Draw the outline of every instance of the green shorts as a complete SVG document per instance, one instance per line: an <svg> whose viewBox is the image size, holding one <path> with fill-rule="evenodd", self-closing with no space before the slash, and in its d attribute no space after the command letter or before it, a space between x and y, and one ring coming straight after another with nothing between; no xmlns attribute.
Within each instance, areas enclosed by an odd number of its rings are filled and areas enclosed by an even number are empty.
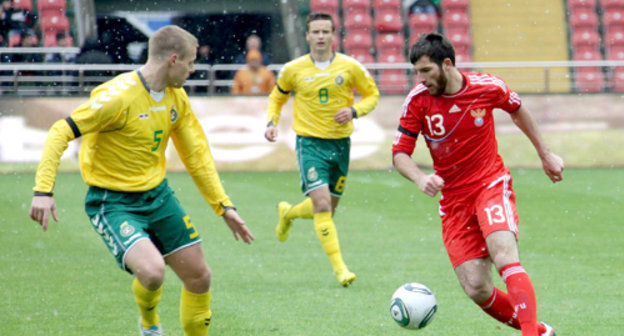
<svg viewBox="0 0 624 336"><path fill-rule="evenodd" d="M130 272L125 263L125 255L139 240L150 239L162 254L166 256L180 249L201 241L198 233L165 179L160 185L151 190L143 192L122 192L109 190L91 186L88 190L85 201L85 208L93 226L115 258L120 268Z"/></svg>
<svg viewBox="0 0 624 336"><path fill-rule="evenodd" d="M350 150L350 138L336 139L324 139L309 137L297 136L296 143L296 151L299 167L302 192L306 195L317 188L324 186L328 186L331 194L338 197L342 196L346 183L346 178L349 166Z"/></svg>

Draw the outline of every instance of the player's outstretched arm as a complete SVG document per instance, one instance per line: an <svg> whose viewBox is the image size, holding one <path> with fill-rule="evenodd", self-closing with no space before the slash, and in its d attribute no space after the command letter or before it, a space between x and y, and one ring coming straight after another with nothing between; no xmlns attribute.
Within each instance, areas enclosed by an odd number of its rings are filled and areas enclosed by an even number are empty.
<svg viewBox="0 0 624 336"><path fill-rule="evenodd" d="M543 169L552 182L554 183L562 181L563 177L564 162L562 158L551 152L543 139L542 139L541 134L533 117L523 105L519 109L511 114L512 120L530 140L534 146L542 162Z"/></svg>
<svg viewBox="0 0 624 336"><path fill-rule="evenodd" d="M231 208L226 210L223 216L225 222L231 230L236 240L240 237L245 243L250 244L255 238L249 229L246 225L244 221L239 215L235 209Z"/></svg>
<svg viewBox="0 0 624 336"><path fill-rule="evenodd" d="M34 196L32 200L30 211L30 218L42 225L43 231L47 230L50 213L52 213L54 220L58 222L58 218L57 209L54 198L51 196Z"/></svg>

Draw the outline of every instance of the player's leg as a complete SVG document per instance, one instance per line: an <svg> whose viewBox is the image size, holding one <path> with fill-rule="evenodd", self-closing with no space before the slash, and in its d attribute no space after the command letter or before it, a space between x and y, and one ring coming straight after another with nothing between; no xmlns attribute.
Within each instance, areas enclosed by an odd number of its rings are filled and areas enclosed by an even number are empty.
<svg viewBox="0 0 624 336"><path fill-rule="evenodd" d="M186 336L203 336L207 335L210 327L212 313L210 308L211 298L210 286L211 278L211 273L209 268L205 261L204 255L200 244L194 244L176 251L166 257L167 264L171 267L184 284L181 291L180 310L180 319Z"/></svg>
<svg viewBox="0 0 624 336"><path fill-rule="evenodd" d="M486 240L487 248L493 262L507 287L508 299L514 310L514 315L522 331L522 336L538 336L543 326L537 322L537 310L535 292L530 278L520 263L517 245L518 219L515 203L515 195L511 187L512 185L511 176L507 174L502 176L491 183L480 194L475 203L476 212L482 232Z"/></svg>
<svg viewBox="0 0 624 336"><path fill-rule="evenodd" d="M160 331L160 320L157 307L160 301L164 276L165 265L163 257L146 232L147 222L146 218L134 212L134 208L143 206L142 194L117 192L94 187L90 187L86 197L86 211L95 230L100 236L117 261L119 267L133 274L132 290L140 313L140 330Z"/></svg>
<svg viewBox="0 0 624 336"><path fill-rule="evenodd" d="M210 305L210 285L211 273L205 261L200 243L201 239L192 222L169 187L152 203L157 207L151 214L152 222L151 229L153 233L152 239L164 256L165 260L183 282L180 306L180 321L186 335L198 335L205 336L209 331L211 314Z"/></svg>
<svg viewBox="0 0 624 336"><path fill-rule="evenodd" d="M126 254L124 259L126 267L135 275L132 284L132 288L141 318L140 319L140 327L144 330L160 330L160 319L157 307L161 300L162 286L164 280L165 264L164 260L161 254L150 240L145 239L137 242Z"/></svg>
<svg viewBox="0 0 624 336"><path fill-rule="evenodd" d="M314 227L322 246L331 263L333 269L339 282L346 287L356 279L355 275L349 271L342 258L336 226L332 217L332 202L328 186L323 186L310 192L309 195L314 204Z"/></svg>

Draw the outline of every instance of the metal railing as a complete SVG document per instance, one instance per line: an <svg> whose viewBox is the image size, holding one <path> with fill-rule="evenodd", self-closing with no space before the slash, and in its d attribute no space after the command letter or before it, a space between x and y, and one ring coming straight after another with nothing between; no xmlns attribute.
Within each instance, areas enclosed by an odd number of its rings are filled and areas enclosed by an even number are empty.
<svg viewBox="0 0 624 336"><path fill-rule="evenodd" d="M624 61L607 61L563 61L541 62L478 62L458 64L458 68L480 72L484 71L499 75L515 90L521 93L526 92L546 93L563 92L624 92ZM121 73L138 69L142 65L136 64L80 64L58 63L0 63L0 95L39 96L86 95L95 87ZM215 65L195 64L195 73L185 82L185 87L191 95L209 95L228 94L233 82L234 73L245 65L237 64L219 64ZM372 63L363 65L370 70L383 93L405 94L413 86L412 65L408 63ZM269 70L279 71L283 64L271 64ZM600 76L596 79L590 76Z"/></svg>

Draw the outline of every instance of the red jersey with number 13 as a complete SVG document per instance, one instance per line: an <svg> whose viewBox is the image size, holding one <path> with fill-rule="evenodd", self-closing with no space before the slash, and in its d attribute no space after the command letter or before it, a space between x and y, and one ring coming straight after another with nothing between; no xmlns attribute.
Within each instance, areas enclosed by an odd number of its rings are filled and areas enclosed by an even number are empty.
<svg viewBox="0 0 624 336"><path fill-rule="evenodd" d="M479 184L487 183L492 178L497 178L508 171L498 153L492 109L499 108L510 113L516 111L522 105L518 95L509 89L502 79L488 74L474 73L462 73L463 85L460 91L451 95L431 96L424 85L419 84L409 93L403 105L400 123L393 146L393 153L402 152L412 156L418 134L423 134L431 154L435 171L445 182L443 192L463 192Z"/></svg>

